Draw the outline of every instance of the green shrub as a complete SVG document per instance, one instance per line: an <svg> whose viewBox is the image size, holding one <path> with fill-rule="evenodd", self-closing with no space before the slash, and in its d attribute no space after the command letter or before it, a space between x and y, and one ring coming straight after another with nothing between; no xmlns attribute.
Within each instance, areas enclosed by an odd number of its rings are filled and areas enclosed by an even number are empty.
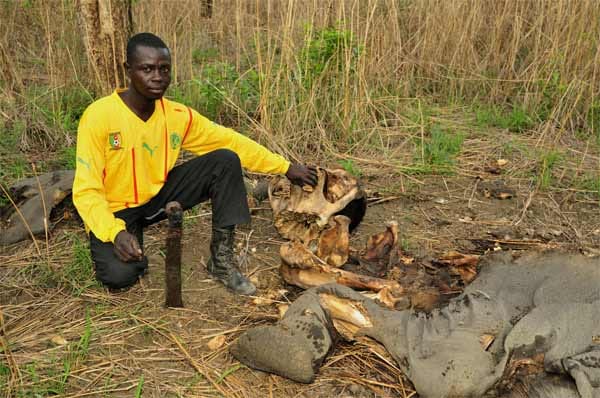
<svg viewBox="0 0 600 398"><path fill-rule="evenodd" d="M416 157L417 163L412 166L409 171L416 173L451 173L455 164L455 158L460 153L464 139L464 134L459 132L452 133L445 131L438 125L434 124L431 128L430 134L422 140L418 141Z"/></svg>
<svg viewBox="0 0 600 398"><path fill-rule="evenodd" d="M550 73L549 79L540 83L538 89L541 93L542 97L537 107L536 113L539 120L542 121L546 121L551 116L553 109L557 106L567 89L566 85L562 83L560 72L555 70Z"/></svg>
<svg viewBox="0 0 600 398"><path fill-rule="evenodd" d="M343 70L349 66L353 72L362 50L351 31L329 27L321 30L317 31L315 35L306 41L300 55L300 71L305 87L309 87L327 71L338 72ZM350 54L349 61L347 55L348 51Z"/></svg>
<svg viewBox="0 0 600 398"><path fill-rule="evenodd" d="M547 189L552 185L553 181L553 171L556 166L562 158L561 152L553 151L549 151L541 154L539 161L539 173L537 178L538 182L539 189Z"/></svg>
<svg viewBox="0 0 600 398"><path fill-rule="evenodd" d="M600 149L600 101L595 100L592 104L588 112L587 117L587 122L589 131L591 135L595 141L597 147Z"/></svg>
<svg viewBox="0 0 600 398"><path fill-rule="evenodd" d="M594 174L585 174L578 182L578 186L582 189L591 192L591 195L596 197L600 206L600 169Z"/></svg>
<svg viewBox="0 0 600 398"><path fill-rule="evenodd" d="M240 75L232 64L225 62L211 62L204 65L201 70L199 76L192 80L184 82L172 87L171 94L175 101L181 102L194 108L210 119L217 120L223 120L226 116L227 111L232 110L228 101L231 101L247 113L252 114L256 111L260 100L259 89L259 75L255 70L251 69Z"/></svg>
<svg viewBox="0 0 600 398"><path fill-rule="evenodd" d="M87 288L99 286L99 282L95 279L89 246L86 239L72 233L69 237L69 250L71 250L71 258L69 262L60 267L52 267L46 262L33 262L22 268L19 272L23 278L33 282L39 286L52 289L60 287L64 287L75 296L80 296Z"/></svg>
<svg viewBox="0 0 600 398"><path fill-rule="evenodd" d="M58 161L59 167L71 170L75 170L76 166L76 146L71 146L63 147L60 151Z"/></svg>
<svg viewBox="0 0 600 398"><path fill-rule="evenodd" d="M358 178L362 177L362 173L355 163L350 159L344 159L339 161L339 163L345 171Z"/></svg>
<svg viewBox="0 0 600 398"><path fill-rule="evenodd" d="M61 279L70 289L74 295L79 296L86 289L93 286L98 286L98 283L95 278L89 246L88 242L76 235L72 235L72 250L73 256L70 262L61 269Z"/></svg>
<svg viewBox="0 0 600 398"><path fill-rule="evenodd" d="M488 127L488 126L506 129L512 132L522 132L533 127L534 125L534 120L532 117L523 107L515 105L510 112L506 112L496 105L487 106L481 105L476 107L475 114L477 124L482 127Z"/></svg>

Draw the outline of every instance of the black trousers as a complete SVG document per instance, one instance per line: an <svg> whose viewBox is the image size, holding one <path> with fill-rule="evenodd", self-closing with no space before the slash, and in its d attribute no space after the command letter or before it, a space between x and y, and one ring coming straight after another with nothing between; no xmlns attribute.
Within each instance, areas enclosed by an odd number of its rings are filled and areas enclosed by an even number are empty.
<svg viewBox="0 0 600 398"><path fill-rule="evenodd" d="M240 160L237 154L229 150L221 149L195 158L172 169L169 174L166 183L156 196L142 206L124 209L114 213L116 217L125 220L127 231L135 235L143 249L143 228L166 218L165 205L171 201L178 201L184 209L188 209L199 203L210 199L212 206L212 222L214 227L225 227L250 222L250 216ZM142 262L123 262L115 255L113 243L101 241L90 231L90 248L97 279L109 288L118 289L133 285L146 272L148 265L147 257L143 256Z"/></svg>

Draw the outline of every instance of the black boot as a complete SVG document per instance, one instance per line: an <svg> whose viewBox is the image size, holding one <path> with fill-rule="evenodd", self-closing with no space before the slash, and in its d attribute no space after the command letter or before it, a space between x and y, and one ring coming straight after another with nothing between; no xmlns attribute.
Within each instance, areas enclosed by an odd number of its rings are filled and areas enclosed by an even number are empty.
<svg viewBox="0 0 600 398"><path fill-rule="evenodd" d="M211 258L208 260L207 267L208 272L216 279L222 282L227 288L240 295L253 295L256 291L256 287L239 271L233 248L234 238L234 227L219 228L213 227L212 232L212 237L210 246Z"/></svg>

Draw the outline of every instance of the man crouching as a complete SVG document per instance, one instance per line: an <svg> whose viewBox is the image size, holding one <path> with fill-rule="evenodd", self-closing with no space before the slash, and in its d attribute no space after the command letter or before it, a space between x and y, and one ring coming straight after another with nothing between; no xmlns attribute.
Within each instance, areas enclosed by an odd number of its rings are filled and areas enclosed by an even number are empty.
<svg viewBox="0 0 600 398"><path fill-rule="evenodd" d="M149 33L140 33L128 40L125 66L129 82L128 86L94 102L85 111L79 123L77 139L77 164L73 190L73 201L89 232L91 253L97 279L109 288L118 289L133 285L147 271L148 261L143 252L143 228L166 218L164 207L169 201L178 201L185 210L210 198L212 206L212 232L208 272L236 294L252 295L257 289L239 270L233 250L235 225L251 221L241 169L272 174L285 174L294 184L315 186L317 178L316 169L290 162L241 134L212 122L191 108L162 97L171 82L171 59L169 49L159 37ZM182 148L198 156L176 167L175 164Z"/></svg>

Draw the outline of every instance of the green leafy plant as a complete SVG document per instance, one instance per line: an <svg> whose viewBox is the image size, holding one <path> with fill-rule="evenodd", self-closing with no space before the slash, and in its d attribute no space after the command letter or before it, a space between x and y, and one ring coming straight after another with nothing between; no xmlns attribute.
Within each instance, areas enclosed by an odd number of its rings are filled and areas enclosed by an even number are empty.
<svg viewBox="0 0 600 398"><path fill-rule="evenodd" d="M88 356L92 332L92 326L91 317L86 309L85 326L84 330L79 340L66 346L66 352L63 358L51 356L49 365L42 369L37 369L41 366L35 362L30 363L25 366L24 379L26 387L22 387L19 393L19 397L33 398L58 395L61 395L65 393L72 372L86 360Z"/></svg>
<svg viewBox="0 0 600 398"><path fill-rule="evenodd" d="M200 48L192 50L192 59L193 63L197 65L201 65L204 63L213 61L217 59L219 52L217 48L212 47L208 48L200 49Z"/></svg>
<svg viewBox="0 0 600 398"><path fill-rule="evenodd" d="M9 366L5 363L0 363L0 386L8 386L8 385L10 378L11 371ZM0 392L3 392L3 389L0 389Z"/></svg>
<svg viewBox="0 0 600 398"><path fill-rule="evenodd" d="M0 130L2 137L0 141L0 156L13 154L19 151L19 141L21 136L26 129L26 123L22 120L16 120L11 122L3 122Z"/></svg>
<svg viewBox="0 0 600 398"><path fill-rule="evenodd" d="M578 186L582 189L590 193L597 198L599 206L600 204L600 169L596 174L585 174L578 182Z"/></svg>
<svg viewBox="0 0 600 398"><path fill-rule="evenodd" d="M562 156L559 152L555 151L549 151L542 154L539 160L540 170L537 178L538 182L539 189L547 189L552 185L553 181L553 171L556 166L562 158Z"/></svg>
<svg viewBox="0 0 600 398"><path fill-rule="evenodd" d="M402 250L402 251L406 253L411 251L412 245L409 239L405 237L402 237L400 242L400 246Z"/></svg>
<svg viewBox="0 0 600 398"><path fill-rule="evenodd" d="M362 172L361 171L355 163L350 159L344 159L339 161L339 163L345 171L356 177L360 177L362 176Z"/></svg>
<svg viewBox="0 0 600 398"><path fill-rule="evenodd" d="M513 106L508 116L507 124L505 125L508 130L514 132L522 132L534 126L534 120L523 107L519 106Z"/></svg>
<svg viewBox="0 0 600 398"><path fill-rule="evenodd" d="M487 106L481 105L475 108L476 123L481 127L488 127L488 126L506 129L512 132L522 132L534 126L534 120L532 117L523 107L515 105L511 108L510 112L506 112L496 105Z"/></svg>
<svg viewBox="0 0 600 398"><path fill-rule="evenodd" d="M228 376L232 374L241 368L245 368L245 366L241 364L236 364L225 370L219 377L216 381L217 382L214 383L219 384Z"/></svg>
<svg viewBox="0 0 600 398"><path fill-rule="evenodd" d="M58 161L60 167L71 170L75 170L76 166L76 146L68 146L63 148L62 148L59 154Z"/></svg>
<svg viewBox="0 0 600 398"><path fill-rule="evenodd" d="M72 243L73 255L72 259L61 271L62 280L69 286L74 295L79 296L86 289L93 286L98 286L98 283L95 278L92 263L90 250L87 241L83 241L78 235L72 235Z"/></svg>
<svg viewBox="0 0 600 398"><path fill-rule="evenodd" d="M141 398L142 396L143 389L144 383L144 378L143 373L140 377L138 384L136 388L135 394L135 398Z"/></svg>
<svg viewBox="0 0 600 398"><path fill-rule="evenodd" d="M311 85L322 75L327 71L340 71L349 66L353 72L356 64L362 50L352 32L348 30L344 30L332 27L329 27L318 31L311 37L306 40L304 47L301 52L300 59L301 74L306 87Z"/></svg>
<svg viewBox="0 0 600 398"><path fill-rule="evenodd" d="M49 288L55 288L61 286L66 287L73 295L78 296L90 287L99 286L99 282L95 279L89 246L87 240L83 240L79 235L71 234L69 238L72 255L71 260L62 267L51 267L47 262L33 262L21 269L20 273L23 278L34 281L39 286Z"/></svg>
<svg viewBox="0 0 600 398"><path fill-rule="evenodd" d="M587 114L587 121L588 127L590 134L594 139L597 147L600 149L600 101L595 100L592 104Z"/></svg>
<svg viewBox="0 0 600 398"><path fill-rule="evenodd" d="M567 86L562 81L560 73L557 69L550 72L549 78L545 81L539 83L539 91L541 91L541 99L536 111L538 119L542 121L547 120L567 89ZM553 62L557 64L564 61L557 61Z"/></svg>
<svg viewBox="0 0 600 398"><path fill-rule="evenodd" d="M30 169L30 167L24 156L20 154L16 154L16 155L8 157L0 170L0 179L8 182L20 179L26 177Z"/></svg>
<svg viewBox="0 0 600 398"><path fill-rule="evenodd" d="M459 132L451 133L444 130L437 124L432 126L429 136L417 142L416 163L405 169L410 172L418 174L441 173L452 173L456 156L460 153L464 139L464 134Z"/></svg>
<svg viewBox="0 0 600 398"><path fill-rule="evenodd" d="M70 146L74 143L79 120L86 108L94 99L93 95L81 86L75 86L65 87L52 91L43 86L32 85L28 87L24 97L28 99L25 104L25 111L33 116L33 120L29 122L29 126L22 133L20 139L30 145L40 143L50 148L62 148L65 142Z"/></svg>
<svg viewBox="0 0 600 398"><path fill-rule="evenodd" d="M65 392L69 378L74 368L75 368L88 357L89 347L92 332L91 323L91 319L88 311L86 309L86 318L85 329L78 342L69 345L67 354L63 361L63 371L59 378L54 384L51 391L56 394L62 394Z"/></svg>
<svg viewBox="0 0 600 398"><path fill-rule="evenodd" d="M171 95L176 101L184 103L198 110L210 119L221 120L226 117L226 111L230 110L229 101L231 101L247 113L253 114L256 110L260 99L259 84L259 75L255 70L251 69L240 75L231 63L214 61L204 64L199 74L195 79L181 83L171 89Z"/></svg>

